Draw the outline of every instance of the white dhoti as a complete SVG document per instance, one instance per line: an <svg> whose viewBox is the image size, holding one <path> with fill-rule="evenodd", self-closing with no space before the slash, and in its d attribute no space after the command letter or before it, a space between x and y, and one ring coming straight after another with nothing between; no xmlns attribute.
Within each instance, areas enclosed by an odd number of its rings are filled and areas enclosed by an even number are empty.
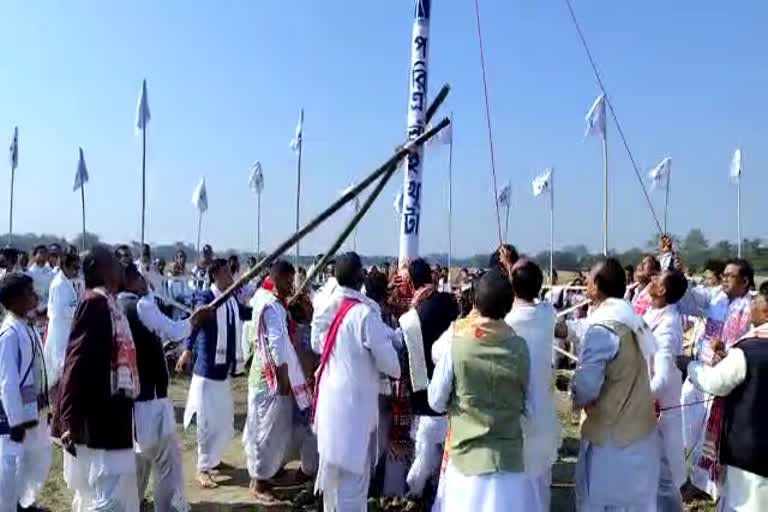
<svg viewBox="0 0 768 512"><path fill-rule="evenodd" d="M500 472L474 476L463 475L450 461L443 476L438 499L433 507L432 512L499 512L513 509L524 511L538 511L536 490L532 481L525 473Z"/></svg>
<svg viewBox="0 0 768 512"><path fill-rule="evenodd" d="M76 445L77 458L64 451L63 475L69 489L74 492L72 512L138 512L140 502L138 497L134 451L130 449L120 450L109 450L91 449L82 445Z"/></svg>
<svg viewBox="0 0 768 512"><path fill-rule="evenodd" d="M26 431L26 436L22 443L13 442L8 435L0 435L0 512L17 512L17 505L28 507L34 504L38 494L48 477L51 461L51 447L48 435L46 418L41 417L39 425Z"/></svg>
<svg viewBox="0 0 768 512"><path fill-rule="evenodd" d="M707 413L707 405L705 401L709 396L696 388L689 379L686 379L683 384L680 401L683 425L683 434L685 445L685 449L689 451L696 449L700 451L703 434L705 427L705 421Z"/></svg>
<svg viewBox="0 0 768 512"><path fill-rule="evenodd" d="M314 475L317 470L317 447L316 442L308 426L300 424L294 416L295 404L292 396L271 395L266 391L259 391L249 388L247 418L242 438L249 474L252 479L265 480L273 478L286 463L298 457L301 461L301 471L308 475Z"/></svg>
<svg viewBox="0 0 768 512"><path fill-rule="evenodd" d="M181 455L175 430L175 418L172 402L167 398L137 402L134 404L136 467L139 498L145 496L150 474L153 473L153 499L155 512L186 512L190 509L185 498Z"/></svg>
<svg viewBox="0 0 768 512"><path fill-rule="evenodd" d="M407 494L417 496L421 495L429 478L436 474L442 459L443 447L447 431L447 419L442 416L417 416L412 427L412 437L415 441L414 452L414 459L406 479L409 489Z"/></svg>
<svg viewBox="0 0 768 512"><path fill-rule="evenodd" d="M367 500L373 462L376 458L374 453L377 449L377 441L374 433L370 440L362 473L355 473L333 464L325 463L321 460L319 466L314 491L322 493L323 497L324 512L364 512L368 511Z"/></svg>
<svg viewBox="0 0 768 512"><path fill-rule="evenodd" d="M198 462L197 467L199 471L208 471L219 465L228 444L234 435L234 407L229 379L218 381L199 376L193 375L190 385L187 404L184 415L184 429L188 428L193 418L196 417L198 449Z"/></svg>

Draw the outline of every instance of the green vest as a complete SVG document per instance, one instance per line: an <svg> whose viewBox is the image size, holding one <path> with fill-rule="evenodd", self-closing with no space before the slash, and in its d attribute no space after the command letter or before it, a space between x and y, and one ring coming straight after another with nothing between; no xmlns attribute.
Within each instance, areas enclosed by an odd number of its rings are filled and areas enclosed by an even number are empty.
<svg viewBox="0 0 768 512"><path fill-rule="evenodd" d="M525 409L525 400L529 377L529 356L525 341L500 320L500 325L494 325L494 332L479 339L468 335L466 329L456 329L452 342L452 351L454 375L454 392L449 409L450 433L450 459L463 475L470 476L499 472L524 472L523 437L520 421Z"/></svg>

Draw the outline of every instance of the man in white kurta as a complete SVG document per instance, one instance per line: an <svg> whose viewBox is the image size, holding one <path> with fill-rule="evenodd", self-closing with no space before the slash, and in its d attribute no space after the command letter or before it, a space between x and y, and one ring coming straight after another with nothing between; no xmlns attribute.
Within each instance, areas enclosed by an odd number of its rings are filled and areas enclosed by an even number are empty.
<svg viewBox="0 0 768 512"><path fill-rule="evenodd" d="M385 374L392 378L399 378L400 372L398 357L393 345L393 333L383 322L378 305L359 292L364 280L363 267L358 254L350 253L338 257L336 264L336 278L339 285L323 309L315 311L312 324L312 349L323 356L317 374L314 426L317 436L320 461L315 490L324 494L324 511L329 512L361 512L367 510L366 503L372 465L376 459L375 449L378 426L378 397L380 389L380 374Z"/></svg>
<svg viewBox="0 0 768 512"><path fill-rule="evenodd" d="M654 337L646 324L623 298L626 286L624 270L617 260L610 258L594 266L587 280L587 295L593 304L581 346L578 365L572 381L573 402L586 411L586 419L582 424L581 443L575 478L578 510L592 512L638 512L655 509L660 472L661 448L652 407L652 400L647 365L656 350Z"/></svg>
<svg viewBox="0 0 768 512"><path fill-rule="evenodd" d="M7 312L0 328L0 512L13 512L32 506L48 475L51 459L51 450L47 426L47 413L39 407L43 402L38 398L46 396L45 370L39 338L25 318L26 313L36 308L37 300L30 277L19 274L8 274L0 280L0 301Z"/></svg>
<svg viewBox="0 0 768 512"><path fill-rule="evenodd" d="M536 302L543 282L542 270L533 261L525 260L517 263L513 268L511 277L515 295L514 303L512 309L505 319L515 333L526 341L530 362L530 377L528 402L535 404L531 408L533 412L527 416L523 431L525 438L524 449L526 473L536 485L537 510L546 511L550 510L551 492L551 468L557 459L561 430L555 407L552 385L552 358L556 312L553 306L549 301Z"/></svg>
<svg viewBox="0 0 768 512"><path fill-rule="evenodd" d="M284 303L293 294L294 268L290 263L281 260L272 265L269 277L256 292L251 302L253 309L252 320L245 323L243 331L243 349L246 359L252 359L248 383L248 409L246 423L242 438L251 482L251 494L263 501L274 501L271 480L295 456L299 456L302 464L299 479L308 478L316 472L317 460L316 444L310 430L295 418L295 410L306 410L311 404L311 392L307 384L292 342L288 326L289 318Z"/></svg>
<svg viewBox="0 0 768 512"><path fill-rule="evenodd" d="M665 271L661 274L653 277L649 286L649 293L651 297L651 306L643 317L645 321L651 329L657 343L657 349L651 365L652 377L650 382L651 392L656 404L658 417L658 429L662 444L661 471L658 494L658 509L665 512L682 511L682 500L680 489L686 479L687 473L683 435L682 413L679 402L682 385L682 375L675 365L676 357L681 354L683 341L682 320L676 305L686 291L687 283L685 276L679 271Z"/></svg>
<svg viewBox="0 0 768 512"><path fill-rule="evenodd" d="M46 368L48 372L48 384L53 402L55 402L57 384L60 378L71 331L72 323L79 300L73 281L79 275L80 265L79 256L67 253L62 258L62 265L51 283L48 298L48 326L44 349Z"/></svg>
<svg viewBox="0 0 768 512"><path fill-rule="evenodd" d="M34 319L34 326L39 336L43 335L46 323L49 291L50 286L54 277L54 273L48 265L48 252L46 246L41 245L34 248L32 263L25 272L33 279L35 292L38 294L39 301Z"/></svg>

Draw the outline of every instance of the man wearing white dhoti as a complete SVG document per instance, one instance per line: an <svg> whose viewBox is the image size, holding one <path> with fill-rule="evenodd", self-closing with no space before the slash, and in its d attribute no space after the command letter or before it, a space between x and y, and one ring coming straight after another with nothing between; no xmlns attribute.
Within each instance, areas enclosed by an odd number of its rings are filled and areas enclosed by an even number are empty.
<svg viewBox="0 0 768 512"><path fill-rule="evenodd" d="M193 327L199 326L211 313L210 309L202 308L193 313L189 320L173 321L161 312L144 278L133 263L124 268L123 289L117 296L117 303L128 320L136 348L140 385L140 392L134 404L135 425L135 440L138 492L140 498L144 497L148 484L150 472L154 473L153 503L155 512L186 512L188 508L184 493L181 455L176 434L174 408L167 391L169 378L163 346L164 341L181 340L189 336Z"/></svg>
<svg viewBox="0 0 768 512"><path fill-rule="evenodd" d="M51 284L48 299L48 324L45 345L43 349L48 377L48 383L51 403L55 403L57 398L57 386L63 369L65 356L70 336L73 318L79 301L78 295L73 283L80 271L80 257L76 254L66 253L61 258L61 265Z"/></svg>
<svg viewBox="0 0 768 512"><path fill-rule="evenodd" d="M83 270L87 290L75 313L71 336L59 385L59 395L52 420L52 437L59 439L64 447L64 480L74 493L72 511L77 512L106 511L138 512L139 508L133 440L133 401L139 395L140 387L135 348L128 321L113 298L122 278L122 269L111 251L105 246L96 246L83 257Z"/></svg>
<svg viewBox="0 0 768 512"><path fill-rule="evenodd" d="M752 301L751 318L754 328L733 346L722 361L713 367L697 361L687 364L690 359L682 361L682 366L687 365L687 373L696 387L709 394L717 396L711 410L723 411L723 428L718 449L718 460L724 466L723 487L719 510L726 512L748 512L768 510L768 423L762 409L768 397L768 283L763 283L759 293Z"/></svg>
<svg viewBox="0 0 768 512"><path fill-rule="evenodd" d="M186 429L196 417L198 448L197 481L204 488L214 488L218 486L211 473L220 463L227 445L234 435L234 407L231 389L230 376L242 373L245 369L241 343L242 321L251 319L251 308L240 304L234 297L230 298L217 309L215 315L192 333L185 343L185 349L177 363L177 372L183 372L194 358L194 365L184 417L184 425ZM208 268L211 287L200 292L200 303L209 304L234 282L226 260L215 258Z"/></svg>
<svg viewBox="0 0 768 512"><path fill-rule="evenodd" d="M458 305L451 294L438 292L434 284L432 271L426 261L420 258L409 263L408 274L414 291L409 310L399 318L399 322L407 350L411 389L411 406L414 417L412 428L412 438L414 442L414 459L406 479L409 494L418 496L422 494L428 481L437 474L447 429L447 420L443 415L431 409L428 402L427 387L434 368L434 363L431 356L433 345L459 315Z"/></svg>
<svg viewBox="0 0 768 512"><path fill-rule="evenodd" d="M655 510L660 474L661 448L652 407L648 362L655 352L655 341L648 327L623 298L626 290L625 273L620 263L611 257L593 267L587 281L587 295L593 304L581 346L578 365L572 381L573 403L586 410L586 418L581 427L581 445L575 476L578 511L637 512Z"/></svg>
<svg viewBox="0 0 768 512"><path fill-rule="evenodd" d="M45 368L40 340L26 319L28 313L36 309L38 301L31 277L18 273L10 273L0 279L0 302L7 313L0 327L0 512L35 511L41 510L34 506L37 495L47 478L51 460L51 449L47 429L47 385L45 381Z"/></svg>
<svg viewBox="0 0 768 512"><path fill-rule="evenodd" d="M532 411L527 416L523 431L525 471L535 485L537 507L533 511L549 511L551 498L551 469L557 458L561 437L561 428L556 412L552 387L552 370L551 366L554 337L554 330L556 314L553 306L549 301L537 302L543 281L543 273L535 262L523 259L513 266L511 278L514 292L514 301L512 309L506 317L506 322L526 343L530 360L530 380L528 401L533 404Z"/></svg>
<svg viewBox="0 0 768 512"><path fill-rule="evenodd" d="M357 253L348 253L336 258L336 277L339 286L324 309L314 312L312 324L312 349L321 355L320 367L316 373L314 427L317 437L320 462L316 482L316 491L323 494L325 512L365 512L372 466L377 458L375 452L378 423L378 398L382 373L392 378L400 378L398 357L393 345L393 332L383 323L379 306L359 292L364 280L363 266Z"/></svg>
<svg viewBox="0 0 768 512"><path fill-rule="evenodd" d="M467 317L455 322L445 350L440 351L428 392L430 405L435 411L447 411L450 427L448 439L448 460L441 487L443 494L435 505L443 512L501 512L512 508L528 511L542 511L537 502L533 481L526 475L522 424L528 406L530 362L526 343L503 320L512 305L513 291L507 275L495 268L484 275L476 285L475 310Z"/></svg>
<svg viewBox="0 0 768 512"><path fill-rule="evenodd" d="M253 310L252 320L245 323L243 331L243 350L246 360L252 359L249 373L248 408L246 423L242 438L251 480L250 492L261 501L274 502L271 480L289 461L298 456L301 460L301 468L297 476L298 481L307 479L317 471L317 451L314 437L306 426L295 420L295 412L309 408L312 396L294 347L295 328L286 308L287 300L293 295L295 272L294 267L285 260L279 260L272 265L269 276L255 294L251 302Z"/></svg>
<svg viewBox="0 0 768 512"><path fill-rule="evenodd" d="M658 418L658 430L662 444L661 470L658 494L658 510L665 512L682 512L682 497L679 490L685 482L687 473L683 435L682 413L679 402L682 388L682 375L675 365L676 357L682 354L683 335L682 328L682 319L677 309L676 305L686 292L687 280L681 272L673 270L664 272L652 278L648 288L651 299L651 306L643 317L651 329L657 342L657 349L651 365L652 377L650 383L652 397L655 401Z"/></svg>

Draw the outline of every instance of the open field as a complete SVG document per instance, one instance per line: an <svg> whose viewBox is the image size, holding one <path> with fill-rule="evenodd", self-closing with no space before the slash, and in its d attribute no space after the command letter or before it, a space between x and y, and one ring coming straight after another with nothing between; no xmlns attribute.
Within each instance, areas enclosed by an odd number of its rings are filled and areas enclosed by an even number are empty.
<svg viewBox="0 0 768 512"><path fill-rule="evenodd" d="M239 437L245 421L247 386L244 377L234 380L235 420L238 437L232 440L224 459L228 465L217 477L221 486L214 490L201 490L194 480L196 457L196 443L194 431L184 432L181 428L181 420L185 403L188 380L176 378L172 384L171 393L175 406L180 442L182 447L185 470L186 490L193 512L282 511L317 511L317 504L311 497L311 483L304 486L286 485L279 489L279 497L286 501L277 505L266 507L258 506L248 493L249 478L245 466L245 460ZM563 444L558 462L553 470L552 510L566 512L575 511L574 500L573 474L578 451L578 417L572 413L567 395L556 391L557 406L563 428ZM60 449L54 448L54 461L49 480L44 490L40 504L55 512L64 512L70 510L71 496L62 479L61 458ZM417 512L422 509L417 503L404 503L396 507L391 505L381 508L378 504L371 502L368 510L380 510ZM705 503L686 504L686 512L710 512L715 508Z"/></svg>

